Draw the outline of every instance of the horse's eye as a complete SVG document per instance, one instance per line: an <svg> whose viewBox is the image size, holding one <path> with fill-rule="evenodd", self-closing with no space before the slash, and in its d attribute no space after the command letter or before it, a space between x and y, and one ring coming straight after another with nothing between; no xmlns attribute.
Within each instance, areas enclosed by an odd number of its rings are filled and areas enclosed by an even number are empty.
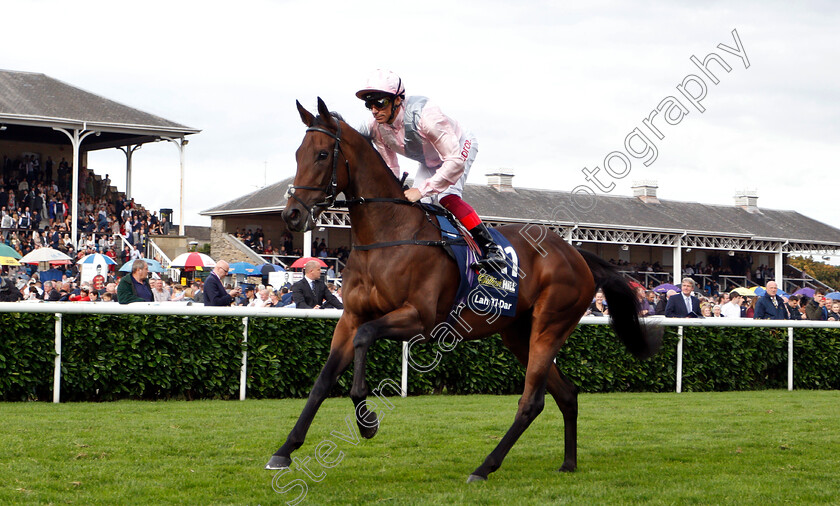
<svg viewBox="0 0 840 506"><path fill-rule="evenodd" d="M317 160L325 160L327 159L329 155L328 151L324 150L321 150L318 154Z"/></svg>

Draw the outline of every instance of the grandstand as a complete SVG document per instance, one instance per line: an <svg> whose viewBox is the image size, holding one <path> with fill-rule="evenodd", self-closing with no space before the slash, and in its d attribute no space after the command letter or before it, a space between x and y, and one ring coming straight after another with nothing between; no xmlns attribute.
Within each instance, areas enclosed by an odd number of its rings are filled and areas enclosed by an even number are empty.
<svg viewBox="0 0 840 506"><path fill-rule="evenodd" d="M840 230L794 211L760 208L756 192L740 192L730 206L659 199L657 182L641 181L633 187L633 196L594 196L592 211L575 215L572 194L568 192L514 187L512 172L500 171L488 175L487 185L467 184L464 193L465 200L471 203L484 221L493 226L516 223L542 224L580 247L622 266L627 276L646 286L681 280L687 265L702 284L713 278L721 291L743 286L748 287L773 279L788 292L804 286L817 287L820 283L785 263L787 255L835 255L840 249ZM265 238L275 245L288 242L282 238L291 236L292 251L308 256L312 253L311 244L315 238L326 243L327 248L336 251L350 248L349 216L345 210L330 209L320 216L315 231L304 234L289 233L280 216L286 201L284 195L293 178L286 179L201 212L211 218L211 243L213 251L225 248L226 256L242 253L244 245L233 246L232 237L237 231L260 228ZM282 256L251 251L248 255L258 255L265 260L286 263Z"/></svg>
<svg viewBox="0 0 840 506"><path fill-rule="evenodd" d="M185 137L201 131L110 100L40 73L0 70L0 154L3 158L3 186L6 191L13 190L18 201L39 186L38 192L44 202L53 194L60 194L68 208L65 212L73 217L66 225L70 243L77 248L85 225L84 199L104 199L118 210L121 202L142 211L133 201L131 193L131 163L134 152L145 143L163 140L174 142L182 152L189 141ZM118 191L105 176L87 169L89 152L104 149L120 149L126 156L126 187L124 192ZM185 236L182 193L179 220L178 239L168 239L165 246L170 256L186 250L189 239ZM154 245L154 256L167 256L161 247ZM95 233L102 233L97 224Z"/></svg>

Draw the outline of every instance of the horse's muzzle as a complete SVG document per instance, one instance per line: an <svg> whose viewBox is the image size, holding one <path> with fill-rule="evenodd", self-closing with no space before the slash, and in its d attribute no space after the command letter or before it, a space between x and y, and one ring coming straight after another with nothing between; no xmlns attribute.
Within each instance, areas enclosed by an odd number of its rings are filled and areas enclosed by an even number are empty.
<svg viewBox="0 0 840 506"><path fill-rule="evenodd" d="M305 210L301 211L296 205L287 205L281 215L282 218L290 230L296 232L305 232L312 229L315 226L310 212Z"/></svg>

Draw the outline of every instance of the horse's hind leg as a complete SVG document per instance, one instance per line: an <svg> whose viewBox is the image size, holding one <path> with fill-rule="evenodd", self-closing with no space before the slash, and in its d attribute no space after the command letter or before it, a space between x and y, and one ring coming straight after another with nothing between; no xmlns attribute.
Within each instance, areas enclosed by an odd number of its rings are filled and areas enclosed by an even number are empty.
<svg viewBox="0 0 840 506"><path fill-rule="evenodd" d="M517 440L544 408L544 399L549 377L557 370L553 360L560 347L575 328L575 324L556 315L543 315L534 321L529 342L525 340L523 329L528 328L524 322L511 331L502 335L505 343L526 367L525 386L513 424L497 446L477 469L468 477L468 482L486 479L489 474L500 467L505 457ZM576 425L572 424L572 434L576 433ZM543 328L541 332L534 329ZM572 445L577 443L573 438ZM566 436L570 435L567 428Z"/></svg>
<svg viewBox="0 0 840 506"><path fill-rule="evenodd" d="M579 388L561 372L557 366L553 364L549 371L547 381L547 389L554 398L563 416L564 422L564 461L559 470L570 472L576 470L577 460L577 440L578 396Z"/></svg>

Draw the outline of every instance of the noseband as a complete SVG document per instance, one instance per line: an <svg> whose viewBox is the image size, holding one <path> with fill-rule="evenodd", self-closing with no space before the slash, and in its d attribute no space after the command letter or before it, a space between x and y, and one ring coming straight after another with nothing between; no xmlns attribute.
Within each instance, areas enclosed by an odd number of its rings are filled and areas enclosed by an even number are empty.
<svg viewBox="0 0 840 506"><path fill-rule="evenodd" d="M301 186L289 185L285 197L287 198L293 198L301 204L314 220L314 212L316 208L328 208L332 206L338 193L337 188L337 165L338 157L340 150L341 136L340 123L338 119L335 119L337 127L335 134L323 128L314 126L307 128L306 132L319 132L332 137L335 141L333 152L332 171L330 181L325 187ZM319 191L325 193L325 199L308 207L295 193L298 189ZM345 165L349 171L349 161L345 159Z"/></svg>

